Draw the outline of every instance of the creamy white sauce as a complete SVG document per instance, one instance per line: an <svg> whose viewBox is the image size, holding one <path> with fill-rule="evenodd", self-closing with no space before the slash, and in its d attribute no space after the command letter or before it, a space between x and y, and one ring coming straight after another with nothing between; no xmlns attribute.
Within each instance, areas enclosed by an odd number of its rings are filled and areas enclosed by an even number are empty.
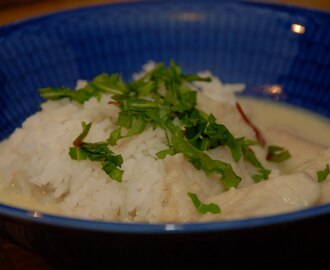
<svg viewBox="0 0 330 270"><path fill-rule="evenodd" d="M54 202L51 203L47 202L42 203L32 196L27 196L18 191L10 190L2 188L0 188L0 203L8 204L15 207L18 207L31 210L35 210L43 212L51 213L52 214L56 214L60 213L60 210L58 204Z"/></svg>
<svg viewBox="0 0 330 270"><path fill-rule="evenodd" d="M326 148L330 146L330 121L325 118L304 110L287 105L272 102L240 97L239 101L245 112L255 125L259 128L261 132L266 129L275 125L284 126L297 133L301 137L322 146ZM27 209L49 212L50 213L59 213L59 206L55 203L41 203L36 199L31 196L27 197L14 190L4 189L0 187L0 202Z"/></svg>
<svg viewBox="0 0 330 270"><path fill-rule="evenodd" d="M330 120L312 112L296 107L282 103L262 100L254 99L255 98L240 97L239 101L245 111L253 121L254 124L262 130L275 125L283 126L287 126L304 138L316 142L325 146L330 146Z"/></svg>

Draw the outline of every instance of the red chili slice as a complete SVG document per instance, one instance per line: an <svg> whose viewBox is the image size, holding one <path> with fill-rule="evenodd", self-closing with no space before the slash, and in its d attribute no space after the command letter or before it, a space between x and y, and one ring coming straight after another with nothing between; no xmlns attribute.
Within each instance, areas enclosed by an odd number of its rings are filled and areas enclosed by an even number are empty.
<svg viewBox="0 0 330 270"><path fill-rule="evenodd" d="M264 138L259 130L251 121L246 115L243 110L239 103L237 101L236 103L236 107L238 111L242 117L245 123L252 128L254 132L258 142L263 148L266 144L266 142Z"/></svg>

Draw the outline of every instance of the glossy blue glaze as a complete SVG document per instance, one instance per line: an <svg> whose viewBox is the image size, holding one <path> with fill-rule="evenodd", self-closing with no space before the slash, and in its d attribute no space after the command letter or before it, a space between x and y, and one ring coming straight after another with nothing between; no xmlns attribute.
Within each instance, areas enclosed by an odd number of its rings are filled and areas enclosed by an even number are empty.
<svg viewBox="0 0 330 270"><path fill-rule="evenodd" d="M286 6L277 6L234 1L183 1L159 1L118 5L105 5L51 14L11 24L0 28L0 140L6 138L30 115L37 111L41 100L35 89L48 86L73 86L78 78L89 79L102 72L120 72L127 80L149 59L168 63L172 58L188 73L204 70L211 70L225 82L242 82L248 85L245 94L280 101L299 106L330 118L330 18L329 13ZM330 215L330 204L289 214L236 221L216 222L201 224L127 224L81 220L41 214L34 218L34 213L0 204L1 228L17 240L31 246L31 240L24 239L8 229L7 224L16 225L28 235L37 237L38 233L34 226L78 231L103 233L107 235L166 235L175 234L202 235L215 233L215 240L221 241L222 233L242 231L268 227L282 226L286 223L293 224L316 218L320 219ZM281 90L276 94L269 94L274 86ZM163 240L157 239L157 243L161 246ZM298 25L298 30L294 31L294 25Z"/></svg>

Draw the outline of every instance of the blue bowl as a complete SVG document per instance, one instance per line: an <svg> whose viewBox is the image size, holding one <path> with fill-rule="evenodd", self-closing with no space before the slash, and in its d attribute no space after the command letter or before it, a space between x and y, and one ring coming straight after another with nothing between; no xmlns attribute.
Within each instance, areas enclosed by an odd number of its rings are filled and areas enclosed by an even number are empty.
<svg viewBox="0 0 330 270"><path fill-rule="evenodd" d="M37 112L41 99L35 89L48 86L73 86L78 78L90 79L101 72L120 72L127 79L150 59L167 62L172 58L189 73L207 69L211 70L225 82L244 82L247 86L246 95L266 98L299 106L330 118L330 13L287 6L260 4L236 1L192 1L160 1L114 5L103 5L51 14L11 24L0 29L0 140L6 138L30 115ZM222 266L263 264L281 262L310 251L311 246L315 246L317 254L330 239L330 204L287 214L234 221L226 221L197 224L128 224L68 218L33 212L0 204L0 230L16 241L54 259L75 265L96 268L107 266L123 268L141 266L154 268L204 266L216 263ZM274 84L282 89L278 94L270 95L266 90Z"/></svg>

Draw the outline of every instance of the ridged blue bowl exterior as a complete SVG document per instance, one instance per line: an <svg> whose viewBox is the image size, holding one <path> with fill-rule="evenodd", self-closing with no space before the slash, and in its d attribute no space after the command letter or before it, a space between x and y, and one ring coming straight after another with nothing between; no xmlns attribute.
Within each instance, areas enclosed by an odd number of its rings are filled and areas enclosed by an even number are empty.
<svg viewBox="0 0 330 270"><path fill-rule="evenodd" d="M108 5L82 9L54 14L16 23L0 28L0 140L6 138L30 115L37 111L41 100L35 89L48 86L73 86L78 78L89 79L102 72L120 72L126 80L148 60L163 61L167 63L173 58L188 73L204 70L211 70L225 82L242 82L248 85L246 94L274 99L296 105L318 113L330 118L330 33L329 14L320 12L287 7L241 3L233 1L160 1L155 2L120 5ZM62 224L73 227L130 232L167 232L166 225L118 225L109 223L87 222L46 216L43 222L55 225ZM251 220L246 222L214 223L206 225L176 225L172 229L180 231L227 230L231 228L276 223L295 218L303 218L313 215L312 209L299 214ZM284 91L275 97L267 95L263 89L272 85L279 85ZM16 218L24 215L21 211L3 206L2 213ZM305 34L299 34L291 32L292 23L305 26ZM316 211L324 213L330 210L324 207ZM25 219L32 218L28 214Z"/></svg>

